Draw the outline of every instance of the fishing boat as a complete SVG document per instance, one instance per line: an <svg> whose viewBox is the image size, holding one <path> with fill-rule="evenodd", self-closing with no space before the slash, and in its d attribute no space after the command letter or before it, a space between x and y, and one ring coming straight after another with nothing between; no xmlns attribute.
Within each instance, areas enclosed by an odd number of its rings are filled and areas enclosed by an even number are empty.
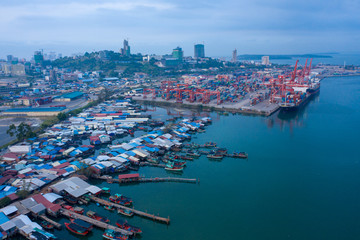
<svg viewBox="0 0 360 240"><path fill-rule="evenodd" d="M196 149L200 148L201 146L199 144L193 143L191 144L191 148Z"/></svg>
<svg viewBox="0 0 360 240"><path fill-rule="evenodd" d="M63 208L71 211L74 211L74 208L72 206L68 205L62 205Z"/></svg>
<svg viewBox="0 0 360 240"><path fill-rule="evenodd" d="M127 240L128 238L128 236L115 231L111 229L107 229L102 236L104 237L102 238L113 240Z"/></svg>
<svg viewBox="0 0 360 240"><path fill-rule="evenodd" d="M171 171L175 171L180 172L178 171L183 171L183 166L177 166L172 163L167 163L165 166L165 170Z"/></svg>
<svg viewBox="0 0 360 240"><path fill-rule="evenodd" d="M46 221L42 221L40 225L41 225L44 229L51 230L54 228L54 225Z"/></svg>
<svg viewBox="0 0 360 240"><path fill-rule="evenodd" d="M195 157L196 158L200 157L200 154L197 152L189 151L185 154L191 157Z"/></svg>
<svg viewBox="0 0 360 240"><path fill-rule="evenodd" d="M120 209L120 207L117 211L118 213L129 217L131 217L135 214L130 210L126 209Z"/></svg>
<svg viewBox="0 0 360 240"><path fill-rule="evenodd" d="M210 148L215 147L218 145L214 142L207 142L202 146L205 148Z"/></svg>
<svg viewBox="0 0 360 240"><path fill-rule="evenodd" d="M236 152L228 156L235 158L247 158L248 156L248 154L244 152Z"/></svg>
<svg viewBox="0 0 360 240"><path fill-rule="evenodd" d="M71 219L71 222L89 231L91 231L93 229L93 225L83 220L79 219Z"/></svg>
<svg viewBox="0 0 360 240"><path fill-rule="evenodd" d="M188 156L181 156L179 157L183 160L193 160L193 158Z"/></svg>
<svg viewBox="0 0 360 240"><path fill-rule="evenodd" d="M148 162L158 164L159 162L160 161L156 158L154 157L151 157L147 158L147 160Z"/></svg>
<svg viewBox="0 0 360 240"><path fill-rule="evenodd" d="M220 155L210 154L206 156L208 157L206 158L213 159L223 159L223 155Z"/></svg>
<svg viewBox="0 0 360 240"><path fill-rule="evenodd" d="M87 216L96 220L101 221L107 223L111 221L109 219L98 214L92 211L88 211L86 214Z"/></svg>
<svg viewBox="0 0 360 240"><path fill-rule="evenodd" d="M84 213L84 209L80 207L74 207L73 210L75 213L82 214Z"/></svg>
<svg viewBox="0 0 360 240"><path fill-rule="evenodd" d="M110 194L110 188L106 187L103 187L102 189L102 193L105 194Z"/></svg>
<svg viewBox="0 0 360 240"><path fill-rule="evenodd" d="M114 195L109 197L109 200L112 202L123 205L128 206L132 204L133 202L131 198L124 196L120 194L116 194Z"/></svg>
<svg viewBox="0 0 360 240"><path fill-rule="evenodd" d="M65 196L64 195L64 200L71 204L75 204L79 201L77 199L69 195Z"/></svg>
<svg viewBox="0 0 360 240"><path fill-rule="evenodd" d="M116 209L114 207L109 205L105 205L104 207L105 209L110 211L114 211Z"/></svg>
<svg viewBox="0 0 360 240"><path fill-rule="evenodd" d="M79 226L73 223L64 223L66 227L70 232L80 235L84 236L88 234L89 232L89 230L86 230L86 229Z"/></svg>
<svg viewBox="0 0 360 240"><path fill-rule="evenodd" d="M198 153L201 154L208 155L210 152L209 151L199 150L198 149Z"/></svg>
<svg viewBox="0 0 360 240"><path fill-rule="evenodd" d="M140 228L133 226L129 224L128 224L126 220L122 220L121 219L117 220L116 224L119 228L132 232L136 234L141 234L142 232Z"/></svg>
<svg viewBox="0 0 360 240"><path fill-rule="evenodd" d="M218 148L214 149L214 152L219 154L223 154L224 155L228 153L226 152L228 152L226 148Z"/></svg>

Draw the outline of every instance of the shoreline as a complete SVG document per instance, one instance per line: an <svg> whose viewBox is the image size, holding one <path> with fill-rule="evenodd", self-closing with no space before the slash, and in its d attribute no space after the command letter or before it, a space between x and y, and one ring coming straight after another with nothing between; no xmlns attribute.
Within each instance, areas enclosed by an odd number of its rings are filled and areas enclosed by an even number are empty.
<svg viewBox="0 0 360 240"><path fill-rule="evenodd" d="M239 109L235 108L211 106L200 104L179 103L168 101L161 101L142 99L137 98L133 98L133 101L146 105L151 105L161 107L172 107L183 108L202 111L217 112L223 112L238 113L246 115L252 115L268 117L279 110L278 106L273 109L269 111L264 111L253 109Z"/></svg>

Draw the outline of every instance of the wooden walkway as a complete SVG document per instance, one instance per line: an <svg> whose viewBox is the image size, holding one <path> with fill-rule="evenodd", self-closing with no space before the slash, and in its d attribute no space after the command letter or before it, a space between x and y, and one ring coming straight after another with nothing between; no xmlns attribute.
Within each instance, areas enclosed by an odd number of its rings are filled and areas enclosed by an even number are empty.
<svg viewBox="0 0 360 240"><path fill-rule="evenodd" d="M56 227L56 228L61 229L62 225L59 223L51 219L44 215L39 215L39 219L40 218L50 223Z"/></svg>
<svg viewBox="0 0 360 240"><path fill-rule="evenodd" d="M109 176L100 176L96 178L99 179L105 180L109 183L114 183L112 182L121 183L136 183L155 182L174 182L193 183L197 183L201 182L197 179L179 178L168 177L162 178L158 177L152 178L145 178L141 177L138 179L115 179Z"/></svg>
<svg viewBox="0 0 360 240"><path fill-rule="evenodd" d="M89 198L95 202L100 203L98 204L112 206L118 209L122 209L131 211L135 214L139 216L151 219L155 221L156 221L168 224L170 223L170 220L171 219L158 216L144 212L131 208L127 207L114 203L108 201L94 196L89 196Z"/></svg>
<svg viewBox="0 0 360 240"><path fill-rule="evenodd" d="M78 214L74 212L63 208L62 210L61 208L61 214L67 217L72 218L80 219L85 221L100 228L105 229L111 229L117 232L119 232L126 235L133 235L133 233L131 232L117 227L94 219L86 216L84 215Z"/></svg>

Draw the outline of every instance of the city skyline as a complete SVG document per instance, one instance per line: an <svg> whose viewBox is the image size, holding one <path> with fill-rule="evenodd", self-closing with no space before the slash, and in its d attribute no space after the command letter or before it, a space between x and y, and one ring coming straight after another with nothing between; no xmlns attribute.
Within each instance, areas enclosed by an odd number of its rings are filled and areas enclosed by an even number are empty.
<svg viewBox="0 0 360 240"><path fill-rule="evenodd" d="M230 56L233 49L237 48L239 54L285 54L331 52L347 52L360 50L356 44L360 38L359 30L360 20L356 12L359 7L359 3L354 1L307 1L299 3L288 3L282 0L277 0L270 3L261 0L252 2L226 0L221 2L211 1L204 2L196 1L155 0L151 2L141 1L66 1L49 3L48 1L36 0L31 2L21 1L16 2L5 0L0 3L0 25L3 34L0 43L0 58L6 58L8 54L29 58L35 50L43 49L47 52L53 51L67 55L78 52L109 50L118 51L122 44L123 39L128 39L132 47L132 53L154 54L169 54L174 47L179 46L183 48L185 56L192 56L194 43L199 42L205 42L207 56L213 57Z"/></svg>

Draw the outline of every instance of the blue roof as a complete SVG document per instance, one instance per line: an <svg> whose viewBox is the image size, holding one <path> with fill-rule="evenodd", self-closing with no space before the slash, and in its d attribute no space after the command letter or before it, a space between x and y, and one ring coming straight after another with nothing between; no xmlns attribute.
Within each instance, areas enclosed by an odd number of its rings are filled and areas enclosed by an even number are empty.
<svg viewBox="0 0 360 240"><path fill-rule="evenodd" d="M9 221L9 220L6 215L2 212L0 212L0 225L4 223Z"/></svg>

